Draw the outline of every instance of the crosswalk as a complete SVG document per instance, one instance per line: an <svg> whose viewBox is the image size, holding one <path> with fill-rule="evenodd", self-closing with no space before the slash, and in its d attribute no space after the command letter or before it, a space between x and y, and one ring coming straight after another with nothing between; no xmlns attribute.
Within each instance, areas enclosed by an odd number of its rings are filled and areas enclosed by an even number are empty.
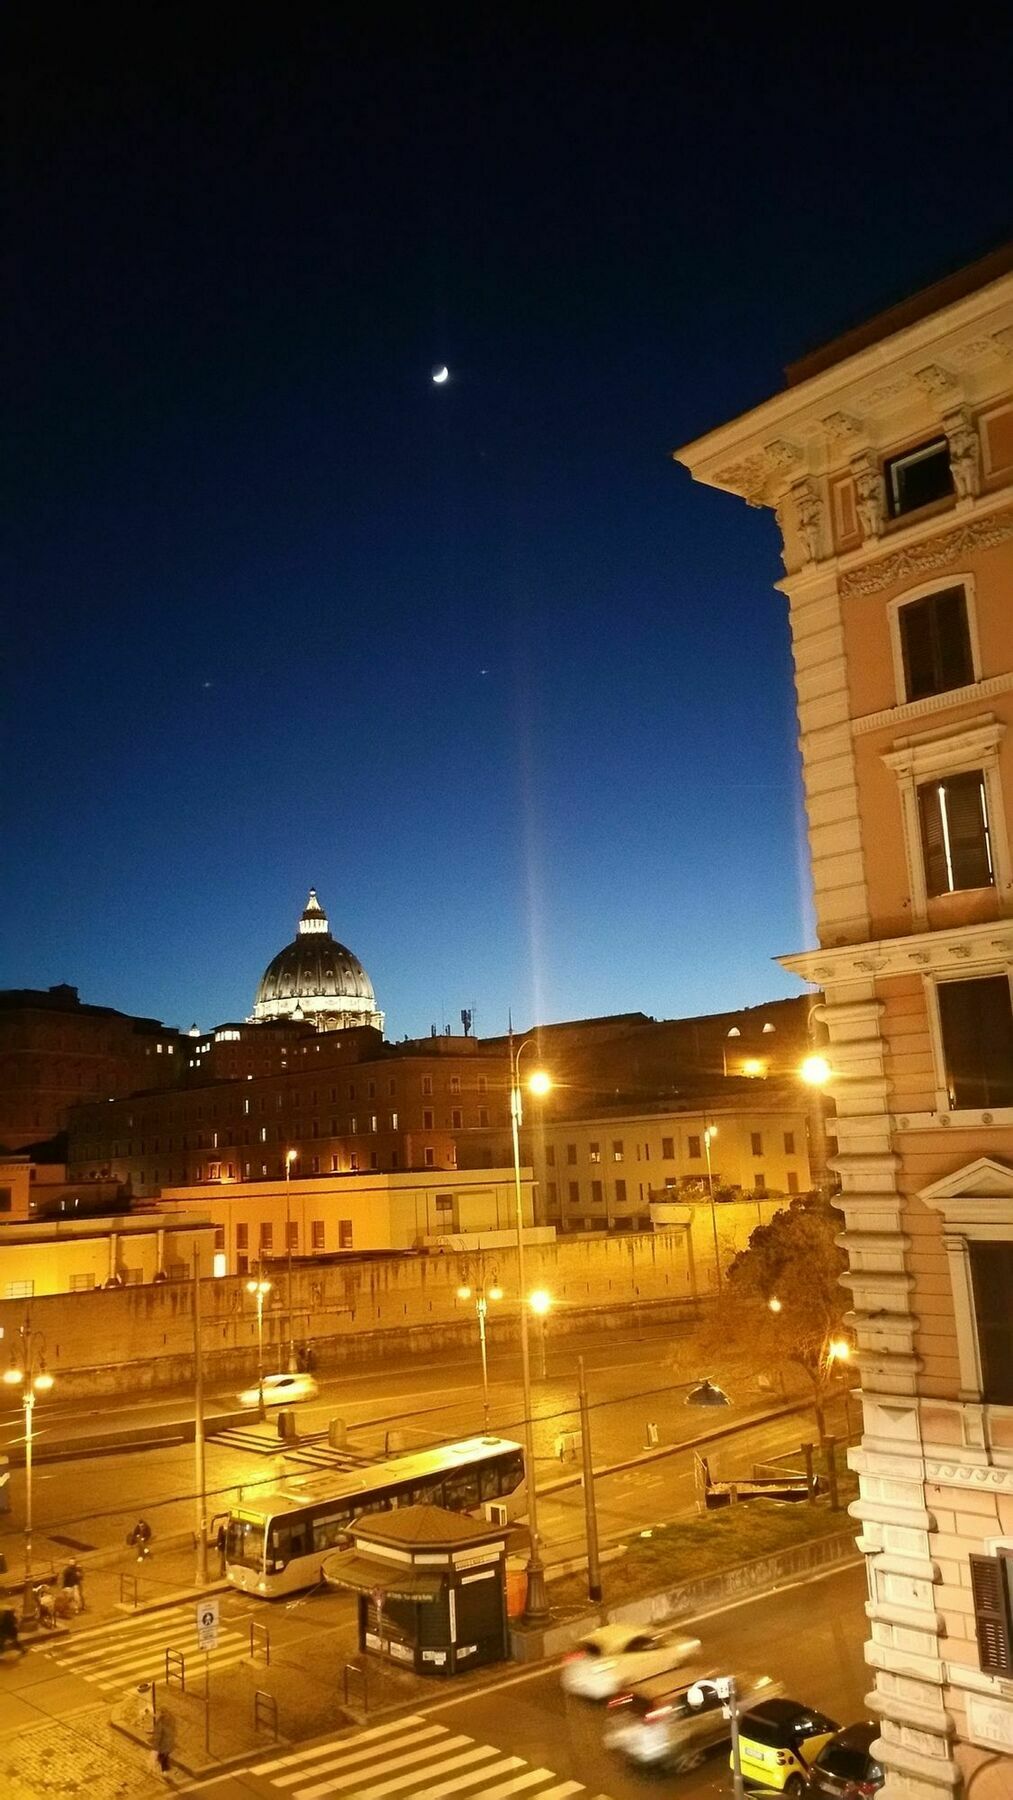
<svg viewBox="0 0 1013 1800"><path fill-rule="evenodd" d="M184 1656L187 1672L204 1670L205 1656L198 1648L194 1605L188 1604L122 1619L89 1629L71 1631L55 1643L33 1645L31 1653L47 1656L62 1669L75 1674L96 1688L102 1696L119 1696L141 1681L165 1679L166 1649ZM209 1666L213 1672L238 1663L250 1656L248 1636L224 1621L220 1622L218 1647L209 1653Z"/></svg>
<svg viewBox="0 0 1013 1800"><path fill-rule="evenodd" d="M546 1767L533 1767L520 1755L512 1754L416 1714L314 1745L251 1766L251 1773L265 1779L281 1800L324 1800L333 1795L347 1800L462 1800L564 1800L589 1793L580 1781L563 1779ZM598 1794L593 1800L609 1800L608 1795Z"/></svg>

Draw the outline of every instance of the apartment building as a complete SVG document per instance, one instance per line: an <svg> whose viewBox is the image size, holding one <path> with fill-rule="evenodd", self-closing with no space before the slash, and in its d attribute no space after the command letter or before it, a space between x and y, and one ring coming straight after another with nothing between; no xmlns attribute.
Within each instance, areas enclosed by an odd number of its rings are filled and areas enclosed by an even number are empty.
<svg viewBox="0 0 1013 1800"><path fill-rule="evenodd" d="M676 454L697 480L776 511L783 538L783 592L790 614L819 947L785 958L786 967L823 988L839 1146L837 1158L863 1401L864 1440L853 1458L862 1489L853 1509L868 1567L870 1707L882 1722L878 1748L889 1774L884 1800L939 1800L973 1791L974 1800L1006 1800L1013 1791L1013 883L1013 606L1013 245L849 333L790 369L783 392Z"/></svg>

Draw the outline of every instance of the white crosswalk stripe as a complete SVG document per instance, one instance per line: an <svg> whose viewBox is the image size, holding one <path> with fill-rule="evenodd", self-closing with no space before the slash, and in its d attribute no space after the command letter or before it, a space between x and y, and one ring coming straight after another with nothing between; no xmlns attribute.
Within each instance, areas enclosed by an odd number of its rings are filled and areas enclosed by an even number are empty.
<svg viewBox="0 0 1013 1800"><path fill-rule="evenodd" d="M325 1741L251 1766L250 1773L266 1779L282 1800L330 1800L331 1796L352 1800L514 1800L566 1800L588 1792L580 1781L562 1779L548 1768L530 1766L524 1757L434 1723L421 1713ZM598 1794L594 1800L608 1800L608 1795Z"/></svg>
<svg viewBox="0 0 1013 1800"><path fill-rule="evenodd" d="M120 1694L140 1681L164 1678L166 1649L183 1654L188 1668L204 1670L205 1657L198 1647L194 1606L188 1605L141 1614L62 1636L57 1643L32 1646L34 1652L50 1657L59 1667L80 1677L104 1694ZM209 1665L212 1672L237 1664L250 1655L246 1634L221 1622L218 1647L209 1653Z"/></svg>

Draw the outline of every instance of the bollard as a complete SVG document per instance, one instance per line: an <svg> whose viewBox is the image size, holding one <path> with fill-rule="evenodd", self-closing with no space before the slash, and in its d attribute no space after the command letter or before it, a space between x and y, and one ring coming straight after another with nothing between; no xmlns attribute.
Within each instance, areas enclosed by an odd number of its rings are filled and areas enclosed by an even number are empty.
<svg viewBox="0 0 1013 1800"><path fill-rule="evenodd" d="M659 1443L659 1428L656 1422L647 1422L646 1427L646 1448L656 1447Z"/></svg>
<svg viewBox="0 0 1013 1800"><path fill-rule="evenodd" d="M328 1427L328 1443L331 1448L342 1450L347 1447L347 1424L343 1418L338 1417L330 1419Z"/></svg>

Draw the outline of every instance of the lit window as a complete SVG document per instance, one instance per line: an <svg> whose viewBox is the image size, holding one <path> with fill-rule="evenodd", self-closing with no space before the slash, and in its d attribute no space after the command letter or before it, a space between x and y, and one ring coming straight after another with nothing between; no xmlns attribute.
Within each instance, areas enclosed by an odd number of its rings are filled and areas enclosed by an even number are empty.
<svg viewBox="0 0 1013 1800"><path fill-rule="evenodd" d="M929 897L957 891L995 885L987 812L985 783L982 770L941 777L918 786L918 798L926 892Z"/></svg>

